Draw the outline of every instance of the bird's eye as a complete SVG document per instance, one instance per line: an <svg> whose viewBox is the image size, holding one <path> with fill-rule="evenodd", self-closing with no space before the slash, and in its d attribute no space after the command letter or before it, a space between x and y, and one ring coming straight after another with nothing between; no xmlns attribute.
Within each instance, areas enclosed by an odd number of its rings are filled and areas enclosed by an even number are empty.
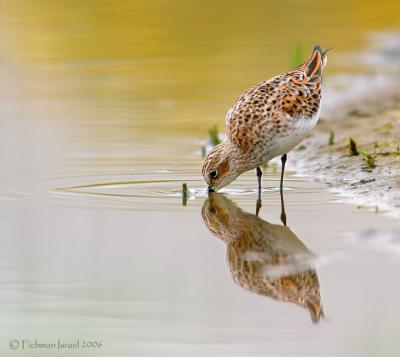
<svg viewBox="0 0 400 357"><path fill-rule="evenodd" d="M217 171L211 171L209 174L210 177L213 178L217 177Z"/></svg>

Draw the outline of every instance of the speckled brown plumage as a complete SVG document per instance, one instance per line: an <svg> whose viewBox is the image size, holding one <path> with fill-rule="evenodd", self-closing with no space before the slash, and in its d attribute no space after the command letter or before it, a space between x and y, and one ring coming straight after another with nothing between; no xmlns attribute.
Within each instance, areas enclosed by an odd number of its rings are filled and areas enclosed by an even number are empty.
<svg viewBox="0 0 400 357"><path fill-rule="evenodd" d="M310 59L297 68L255 85L238 98L227 114L226 121L227 140L216 147L210 152L203 165L203 175L210 188L217 190L227 185L242 173L255 168L277 156L285 154L304 139L317 122L320 110L322 73L327 61L326 53L316 46ZM223 165L230 168L223 172L219 169ZM209 175L215 171L215 177Z"/></svg>
<svg viewBox="0 0 400 357"><path fill-rule="evenodd" d="M244 151L248 152L251 157L257 157L263 150L264 143L271 140L271 135L279 136L290 130L298 120L311 119L319 112L321 93L321 77L317 75L311 78L306 78L304 66L278 76L268 81L261 82L249 90L240 97L229 111L226 118L227 133L231 142Z"/></svg>
<svg viewBox="0 0 400 357"><path fill-rule="evenodd" d="M311 263L314 256L289 228L284 226L271 224L254 215L244 212L231 201L218 193L211 193L204 203L202 210L203 220L210 231L227 244L227 260L233 277L236 283L246 289L255 293L282 301L294 303L308 309L313 321L317 322L324 315L321 303L319 283L316 271L312 268Z"/></svg>

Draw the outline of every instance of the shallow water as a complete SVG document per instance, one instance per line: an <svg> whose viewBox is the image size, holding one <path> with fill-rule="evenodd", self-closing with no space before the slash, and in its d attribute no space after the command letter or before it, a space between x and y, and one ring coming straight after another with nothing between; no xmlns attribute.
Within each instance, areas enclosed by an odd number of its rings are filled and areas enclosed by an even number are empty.
<svg viewBox="0 0 400 357"><path fill-rule="evenodd" d="M396 355L400 316L397 306L400 290L395 282L400 261L397 223L380 214L341 203L321 184L305 182L291 174L286 179L285 202L288 225L295 248L288 256L296 256L299 245L313 256L305 258L306 268L316 271L325 318L313 325L307 308L288 302L276 301L267 293L258 293L234 281L235 271L227 256L227 244L212 235L203 220L201 211L208 199L197 170L201 160L195 153L195 143L180 146L187 161L176 167L172 162L156 160L152 163L130 169L129 161L115 159L110 167L95 158L80 160L65 171L81 171L81 175L46 177L39 174L35 190L4 193L2 202L1 293L1 329L3 354L9 353L8 340L15 338L50 343L60 339L65 342L79 340L102 341L102 348L91 350L57 351L57 355L173 355L296 355L361 355ZM280 222L281 204L278 188L278 175L271 166L264 177L263 205L259 218L255 218L256 200L254 175L249 173L227 190L228 202L217 203L216 208L229 211L229 219L244 219L245 233L257 240L261 232L253 231L255 219L284 228ZM277 271L279 276L299 274L285 261L285 248L279 265L267 263L261 274ZM182 205L179 189L184 179L192 190L186 206ZM274 247L258 256L250 249L243 257L251 261L274 255ZM38 356L55 353L41 349L36 351ZM165 157L172 155L163 145Z"/></svg>
<svg viewBox="0 0 400 357"><path fill-rule="evenodd" d="M310 7L306 1L287 2L293 10L283 13L259 0L242 15L243 3L190 3L161 1L129 5L123 2L98 2L96 8L77 2L72 7L61 2L41 1L34 6L25 1L2 3L1 23L0 156L0 317L1 355L114 356L312 356L398 356L400 287L396 284L400 260L399 225L381 212L344 204L321 183L307 182L288 171L284 195L288 229L281 225L281 199L278 189L279 169L270 164L263 177L263 207L256 218L255 173L247 173L222 192L227 197L209 200L200 173L200 147L211 123L223 124L226 109L248 85L286 69L290 62L290 53L299 43L306 49L315 43L315 25L321 28L323 45L339 47L337 54L360 47L365 32L396 24L398 3L387 1L372 5L357 1ZM79 347L61 350L22 346L22 339L45 344L80 342ZM281 291L273 300L269 287L283 282L296 288ZM281 301L299 295L312 300L305 305ZM313 324L308 308L324 312L325 317ZM185 181L191 191L184 206L180 190ZM101 342L101 347L82 347L83 341ZM332 57L332 73L344 68ZM265 23L265 13L279 12ZM297 24L287 27L286 14ZM8 344L16 339L19 344L14 351ZM245 232L232 228L237 220ZM377 15L366 20L366 12Z"/></svg>

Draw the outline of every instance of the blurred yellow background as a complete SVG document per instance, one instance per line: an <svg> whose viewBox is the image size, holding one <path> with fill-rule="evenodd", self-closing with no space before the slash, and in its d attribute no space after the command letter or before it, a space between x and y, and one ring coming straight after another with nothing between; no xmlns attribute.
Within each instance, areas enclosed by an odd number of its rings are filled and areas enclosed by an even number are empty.
<svg viewBox="0 0 400 357"><path fill-rule="evenodd" d="M293 52L300 46L304 55L308 55L313 45L317 43L326 48L334 46L327 75L337 72L335 57L337 53L357 50L365 45L365 37L368 32L399 26L400 2L396 0L370 1L353 0L325 1L208 1L159 0L155 1L17 1L0 2L0 62L16 68L21 88L14 95L47 101L40 109L40 116L55 115L60 119L66 116L68 120L94 120L90 124L110 131L119 129L131 131L172 132L206 134L207 128L214 123L223 126L226 111L236 98L251 85L288 69Z"/></svg>

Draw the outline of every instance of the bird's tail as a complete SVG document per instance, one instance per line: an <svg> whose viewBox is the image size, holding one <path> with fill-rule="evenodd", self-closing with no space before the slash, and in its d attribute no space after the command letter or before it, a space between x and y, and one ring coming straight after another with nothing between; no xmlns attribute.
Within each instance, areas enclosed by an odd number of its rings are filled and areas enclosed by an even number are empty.
<svg viewBox="0 0 400 357"><path fill-rule="evenodd" d="M307 298L305 302L306 306L310 313L311 318L314 323L318 323L320 319L325 317L324 310L320 302L320 299Z"/></svg>
<svg viewBox="0 0 400 357"><path fill-rule="evenodd" d="M313 77L314 75L321 76L322 76L323 70L327 62L327 52L333 48L329 48L328 50L324 51L323 51L319 45L316 45L313 50L313 51L312 55L310 59L304 63L305 70L307 77Z"/></svg>

